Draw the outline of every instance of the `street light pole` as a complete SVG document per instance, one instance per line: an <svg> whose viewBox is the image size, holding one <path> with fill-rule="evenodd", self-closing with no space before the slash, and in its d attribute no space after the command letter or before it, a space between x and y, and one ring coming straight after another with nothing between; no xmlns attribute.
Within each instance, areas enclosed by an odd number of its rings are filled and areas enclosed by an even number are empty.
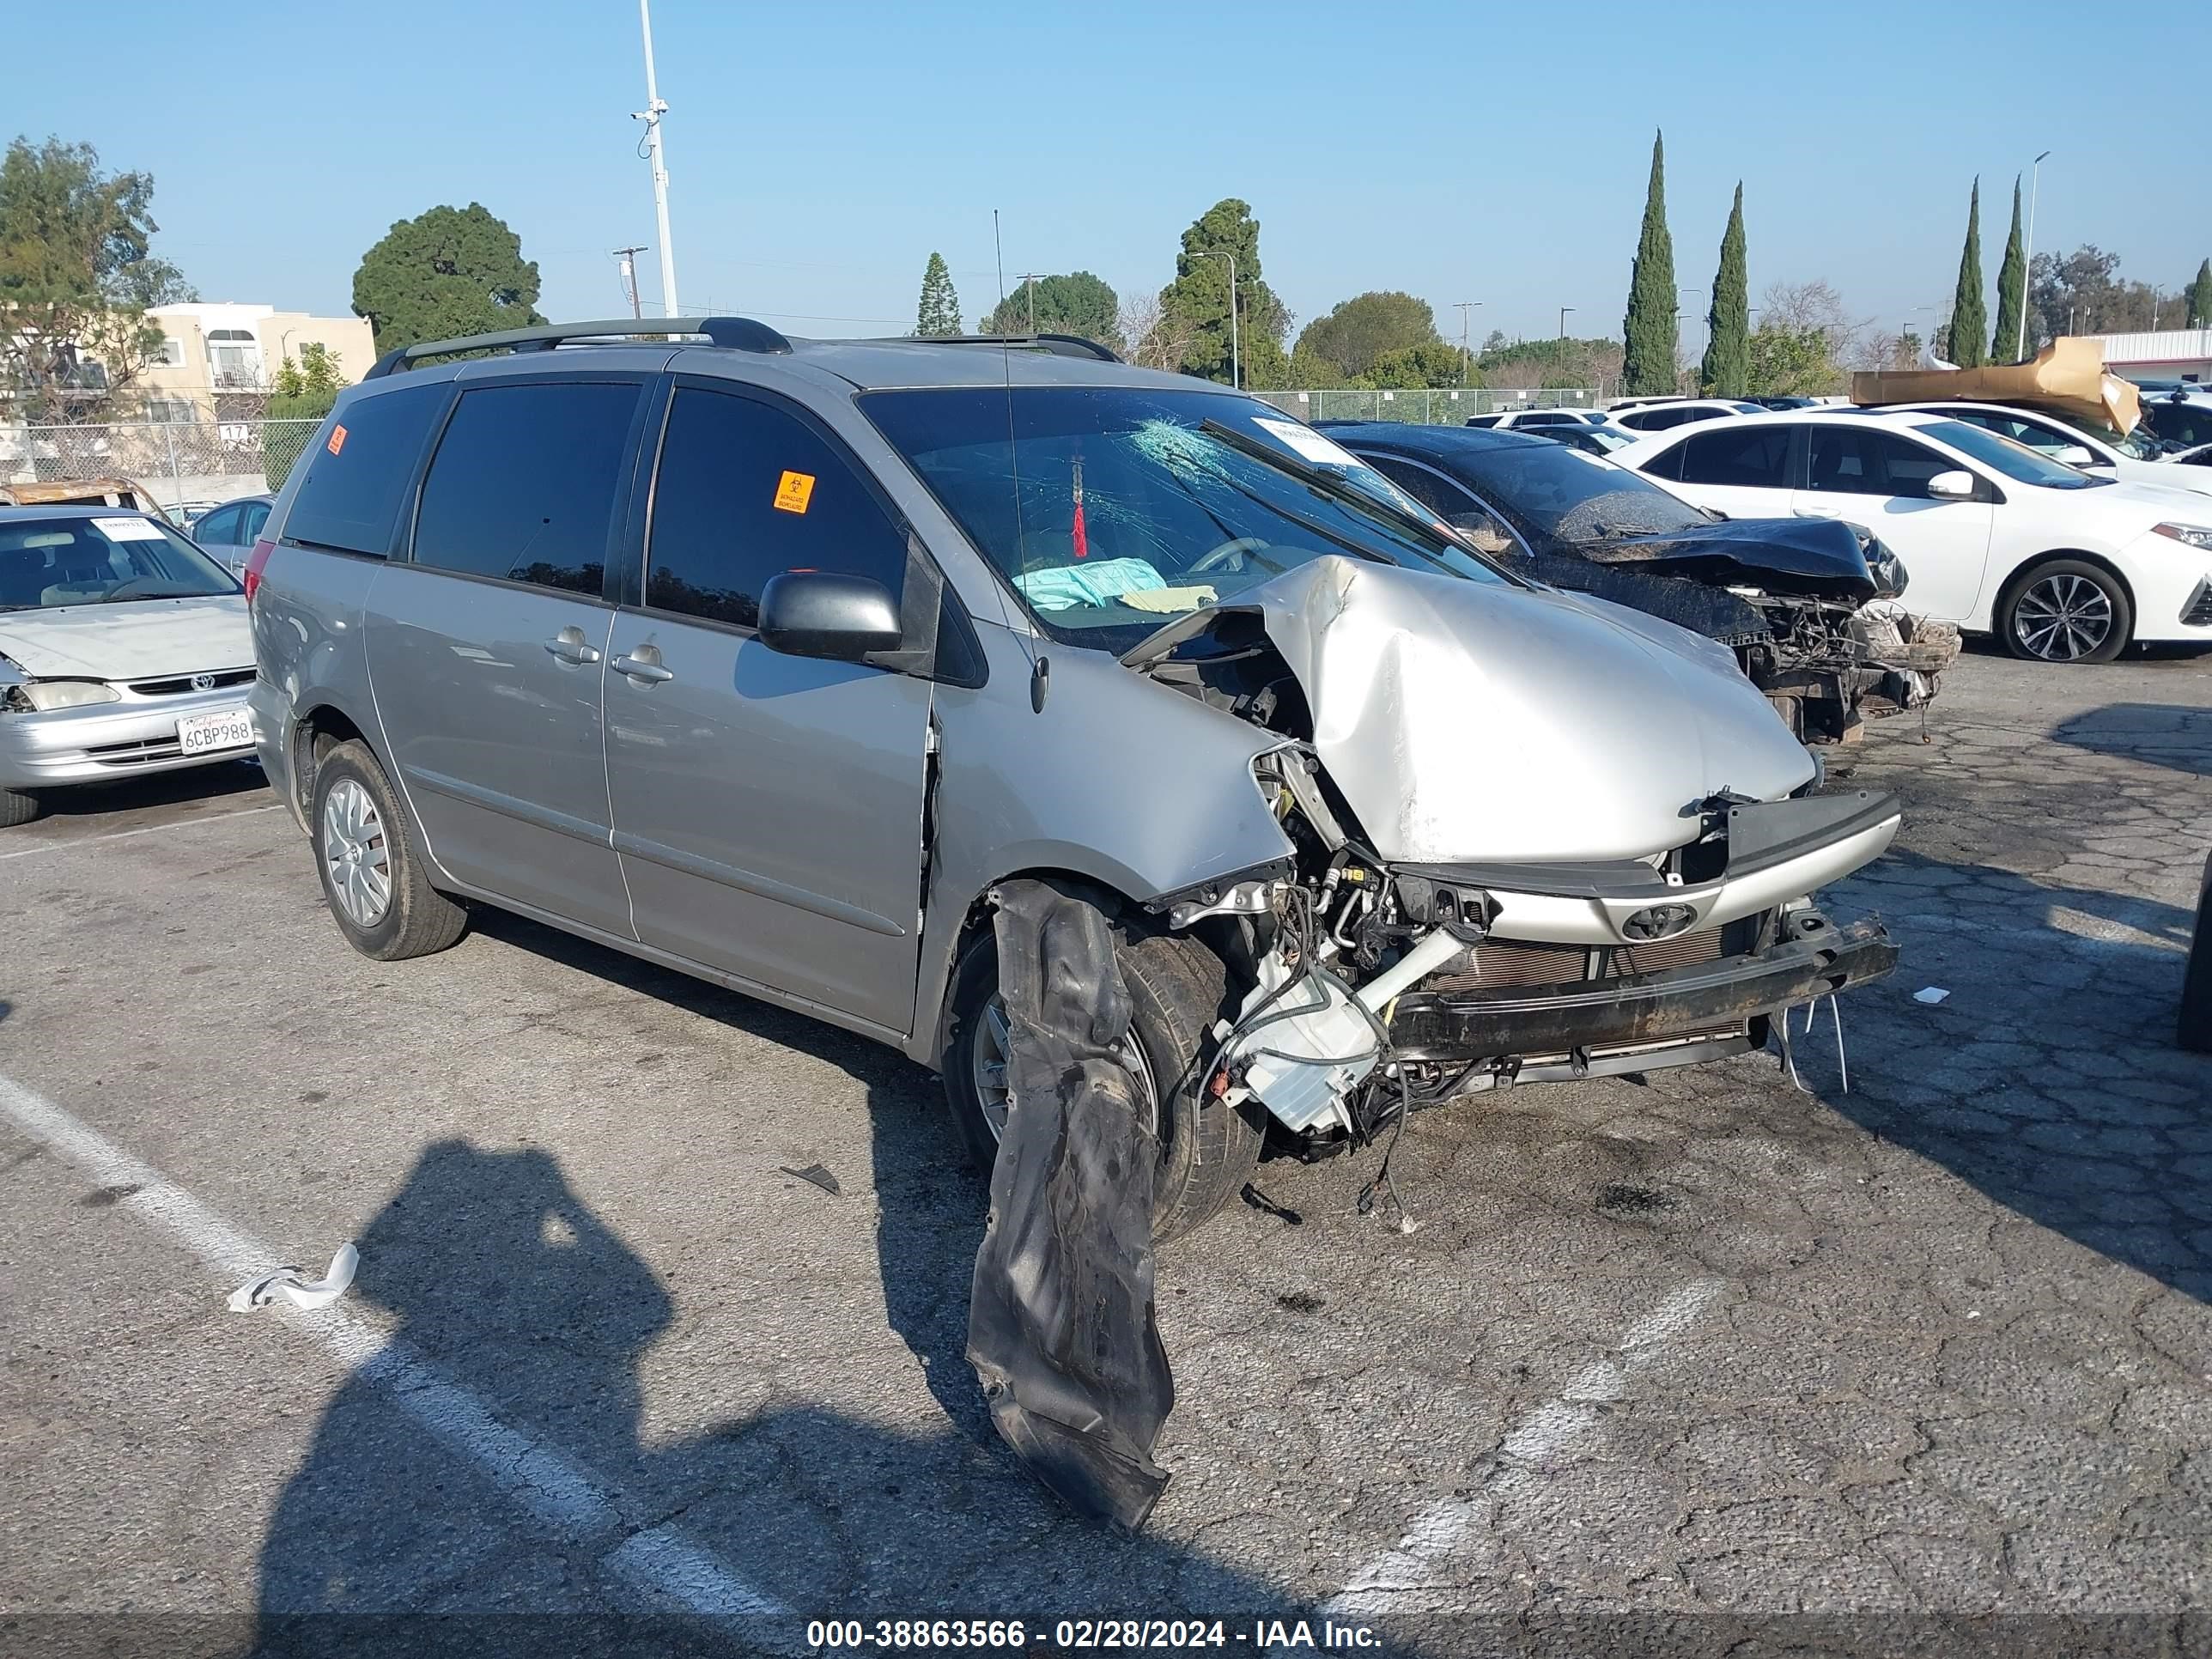
<svg viewBox="0 0 2212 1659"><path fill-rule="evenodd" d="M2025 333L2027 304L2027 288L2031 276L2037 199L2039 193L2039 163L2051 153L2048 149L2035 157L2031 168L2031 202L2024 252L2023 291L2015 356L2015 361L2025 361Z"/></svg>
<svg viewBox="0 0 2212 1659"><path fill-rule="evenodd" d="M1241 355L1237 302L1236 259L1233 252L1226 250L1204 250L1194 257L1221 257L1227 262L1229 286L1229 318L1231 328L1232 389L1241 389Z"/></svg>
<svg viewBox="0 0 2212 1659"><path fill-rule="evenodd" d="M1469 321L1472 309L1483 302L1462 301L1453 303L1462 313L1462 386L1463 390L1468 384L1469 366L1471 361L1469 345Z"/></svg>
<svg viewBox="0 0 2212 1659"><path fill-rule="evenodd" d="M672 318L679 314L668 204L668 180L660 129L668 106L658 97L648 0L639 0L648 97L646 111L633 112L633 118L645 122L660 239L659 258L661 278L663 315Z"/></svg>
<svg viewBox="0 0 2212 1659"><path fill-rule="evenodd" d="M1027 301L1028 330L1033 337L1036 332L1034 283L1039 273L1024 273L1020 279L1024 286Z"/></svg>
<svg viewBox="0 0 2212 1659"><path fill-rule="evenodd" d="M1564 372L1565 318L1578 307L1564 306L1559 307L1558 340L1555 349L1555 372Z"/></svg>

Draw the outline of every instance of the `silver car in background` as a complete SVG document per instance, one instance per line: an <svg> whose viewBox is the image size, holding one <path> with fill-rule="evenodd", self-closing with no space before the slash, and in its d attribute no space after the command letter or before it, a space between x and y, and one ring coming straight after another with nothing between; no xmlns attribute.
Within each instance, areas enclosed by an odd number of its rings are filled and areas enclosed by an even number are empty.
<svg viewBox="0 0 2212 1659"><path fill-rule="evenodd" d="M246 699L254 672L245 602L238 583L156 514L101 507L0 507L0 828L28 821L41 811L38 792L252 757L254 736Z"/></svg>
<svg viewBox="0 0 2212 1659"><path fill-rule="evenodd" d="M258 540L276 498L272 493L235 499L211 507L191 520L189 532L194 543L234 574L241 573L255 542Z"/></svg>
<svg viewBox="0 0 2212 1659"><path fill-rule="evenodd" d="M1088 341L795 341L744 318L534 329L397 350L342 398L285 485L246 576L260 674L252 694L264 767L309 836L337 928L362 953L394 960L450 945L485 902L866 1033L939 1070L967 1146L987 1168L1010 1109L992 916L999 883L1042 878L1107 911L1133 1008L1128 1057L1160 1146L1154 1218L1162 1236L1194 1227L1239 1192L1271 1130L1311 1149L1370 1142L1393 1114L1494 1087L1701 1061L1763 1043L1771 1013L1887 972L1895 955L1878 928L1833 927L1808 896L1881 854L1899 827L1891 798L1814 795L1818 769L1721 647L1651 617L1520 580L1315 429L1224 387L1130 368ZM1223 1054L1224 1022L1267 1039Z"/></svg>

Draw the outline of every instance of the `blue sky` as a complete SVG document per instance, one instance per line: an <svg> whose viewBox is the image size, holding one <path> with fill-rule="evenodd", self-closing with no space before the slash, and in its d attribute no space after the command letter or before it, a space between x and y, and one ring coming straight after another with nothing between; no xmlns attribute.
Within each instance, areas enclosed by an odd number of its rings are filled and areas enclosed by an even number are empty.
<svg viewBox="0 0 2212 1659"><path fill-rule="evenodd" d="M1264 273L1302 322L1368 288L1412 290L1456 334L1455 301L1480 300L1474 331L1550 335L1565 304L1571 331L1618 332L1655 125L1664 127L1678 282L1708 286L1733 185L1745 180L1752 287L1826 277L1856 314L1893 325L1949 300L1972 176L1984 178L1985 254L1993 283L2014 173L2046 148L2035 245L2045 250L2093 241L2121 255L2123 273L2171 287L2212 252L2212 187L2201 179L2201 126L2142 73L2150 64L2212 62L2212 8L2171 7L2100 44L2097 15L2073 4L1766 6L1680 3L1156 4L769 4L658 0L654 13L683 308L747 311L795 332L868 334L910 326L927 254L945 252L971 326L995 298L991 210L1001 210L1006 273L1091 269L1125 292L1168 280L1180 230L1217 198L1241 195L1261 221ZM648 172L636 155L643 75L635 0L193 8L117 0L100 16L127 49L85 59L80 18L42 7L11 32L15 63L74 62L81 73L10 76L4 131L92 141L109 166L152 171L161 246L208 297L343 313L358 257L396 218L479 199L520 231L553 317L611 315L621 303L611 246L656 240ZM649 253L640 272L650 307L659 279Z"/></svg>

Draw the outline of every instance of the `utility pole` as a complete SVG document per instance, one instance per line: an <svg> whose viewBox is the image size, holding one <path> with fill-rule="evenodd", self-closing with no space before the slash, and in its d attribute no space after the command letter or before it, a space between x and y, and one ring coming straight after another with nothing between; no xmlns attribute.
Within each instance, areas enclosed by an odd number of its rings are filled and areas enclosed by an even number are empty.
<svg viewBox="0 0 2212 1659"><path fill-rule="evenodd" d="M1468 380L1468 372L1471 361L1469 344L1469 324L1472 308L1480 306L1482 302L1452 302L1462 313L1462 387L1465 389Z"/></svg>
<svg viewBox="0 0 2212 1659"><path fill-rule="evenodd" d="M658 97L648 0L639 0L647 88L647 108L633 113L633 118L646 122L647 154L651 165L659 237L659 257L662 292L662 314L672 318L679 314L668 204L668 179L660 128L669 106Z"/></svg>
<svg viewBox="0 0 2212 1659"><path fill-rule="evenodd" d="M2032 267L2034 228L2037 202L2039 192L2039 163L2052 152L2046 150L2034 158L2031 171L2031 202L2024 249L2023 288L2019 335L2016 343L2015 361L2025 361L2025 336L2028 293L2032 289Z"/></svg>
<svg viewBox="0 0 2212 1659"><path fill-rule="evenodd" d="M1027 300L1028 332L1034 337L1036 331L1035 310L1034 282L1041 273L1024 273L1019 279L1024 285Z"/></svg>
<svg viewBox="0 0 2212 1659"><path fill-rule="evenodd" d="M646 245L632 245L611 251L617 259L620 277L631 306L634 318L641 318L641 312L638 289L635 278L635 254L647 250Z"/></svg>

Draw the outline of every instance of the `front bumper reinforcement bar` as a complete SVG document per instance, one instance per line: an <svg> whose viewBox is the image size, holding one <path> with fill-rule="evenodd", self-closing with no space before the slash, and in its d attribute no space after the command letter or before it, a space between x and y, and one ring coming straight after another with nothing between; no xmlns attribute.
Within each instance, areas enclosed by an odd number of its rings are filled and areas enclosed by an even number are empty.
<svg viewBox="0 0 2212 1659"><path fill-rule="evenodd" d="M1758 952L1700 965L1528 992L1477 994L1405 994L1399 998L1389 1027L1394 1046L1426 1058L1475 1060L1562 1052L1701 1036L1879 979L1893 971L1899 952L1878 922L1863 921L1796 937Z"/></svg>

